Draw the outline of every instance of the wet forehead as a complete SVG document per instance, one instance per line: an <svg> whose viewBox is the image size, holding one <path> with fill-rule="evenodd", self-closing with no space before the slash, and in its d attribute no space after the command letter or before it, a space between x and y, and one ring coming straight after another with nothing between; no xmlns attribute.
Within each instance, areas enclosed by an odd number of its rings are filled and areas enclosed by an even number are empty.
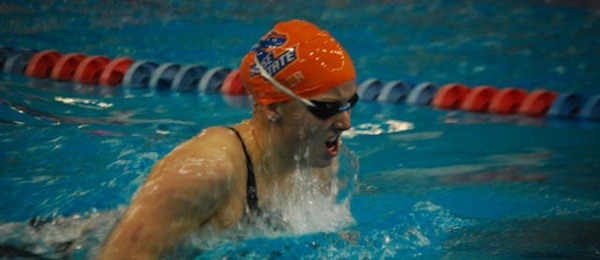
<svg viewBox="0 0 600 260"><path fill-rule="evenodd" d="M350 99L357 91L357 86L355 81L348 81L343 83L336 87L326 92L311 98L310 99L322 101L344 101Z"/></svg>

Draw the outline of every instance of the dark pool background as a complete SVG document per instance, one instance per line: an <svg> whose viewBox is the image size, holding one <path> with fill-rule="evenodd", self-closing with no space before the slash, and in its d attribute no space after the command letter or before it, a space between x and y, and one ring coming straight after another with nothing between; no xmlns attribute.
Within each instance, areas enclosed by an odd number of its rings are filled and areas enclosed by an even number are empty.
<svg viewBox="0 0 600 260"><path fill-rule="evenodd" d="M376 258L439 257L473 258L488 257L597 258L600 254L600 178L600 133L597 123L476 114L420 107L362 102L353 110L354 129L344 142L361 159L360 186L350 206L357 223L337 233L320 233L277 238L259 238L232 242L198 256L203 257L309 258L326 257ZM360 81L370 78L443 84L453 82L501 87L543 88L561 92L575 91L587 96L599 94L600 40L600 7L597 1L307 1L283 3L275 1L89 1L3 1L0 5L0 46L106 55L110 57L127 56L135 59L235 68L254 42L278 20L297 18L308 19L329 30L344 45L354 59ZM81 216L110 211L127 203L154 163L175 146L208 126L232 124L250 116L248 104L219 95L175 94L88 86L2 74L0 82L0 189L4 193L0 202L1 244L29 250L33 247L50 248L56 239L22 231L30 219ZM83 248L73 254L82 258L102 239L88 234Z"/></svg>

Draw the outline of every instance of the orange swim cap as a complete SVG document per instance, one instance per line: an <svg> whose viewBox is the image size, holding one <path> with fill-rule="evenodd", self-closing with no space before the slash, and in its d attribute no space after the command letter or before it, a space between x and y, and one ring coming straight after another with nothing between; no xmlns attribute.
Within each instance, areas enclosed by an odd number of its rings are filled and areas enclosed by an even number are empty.
<svg viewBox="0 0 600 260"><path fill-rule="evenodd" d="M268 104L292 100L290 96L278 90L269 82L261 76L255 62L255 56L267 72L276 80L300 96L306 98L320 94L336 87L345 82L357 78L351 58L343 47L326 31L320 29L310 22L299 20L291 20L277 23L272 30L263 36L243 58L240 67L240 76L245 87L253 96L256 103L261 104Z"/></svg>

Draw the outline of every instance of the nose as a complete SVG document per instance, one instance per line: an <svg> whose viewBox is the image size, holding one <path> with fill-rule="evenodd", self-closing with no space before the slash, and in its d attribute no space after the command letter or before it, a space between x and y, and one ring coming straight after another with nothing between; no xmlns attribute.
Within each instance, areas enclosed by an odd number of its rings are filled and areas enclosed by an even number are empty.
<svg viewBox="0 0 600 260"><path fill-rule="evenodd" d="M350 109L336 115L335 118L334 126L335 130L340 131L340 132L345 131L351 128L351 109Z"/></svg>

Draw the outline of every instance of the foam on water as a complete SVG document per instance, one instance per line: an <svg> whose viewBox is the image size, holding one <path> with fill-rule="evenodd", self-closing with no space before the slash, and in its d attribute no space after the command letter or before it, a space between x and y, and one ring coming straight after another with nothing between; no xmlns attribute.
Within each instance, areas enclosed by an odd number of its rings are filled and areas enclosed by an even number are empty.
<svg viewBox="0 0 600 260"><path fill-rule="evenodd" d="M443 255L444 245L441 241L451 232L475 225L475 221L454 216L446 209L429 201L420 201L407 208L409 212L400 212L388 215L387 219L381 220L390 223L394 223L386 228L368 229L361 229L356 226L351 226L332 232L324 232L301 234L295 234L292 240L287 236L276 236L266 237L253 235L243 239L232 239L224 240L219 244L208 250L197 252L195 259L233 258L278 258L276 257L307 259L321 258L332 259L357 259L419 257L438 257ZM384 225L378 221L372 223L363 223L360 225L373 226Z"/></svg>
<svg viewBox="0 0 600 260"><path fill-rule="evenodd" d="M33 258L56 259L72 258L77 259L91 258L96 255L104 238L106 237L118 219L123 215L124 207L116 210L103 212L94 212L84 215L75 215L67 217L59 216L52 219L46 219L38 218L30 219L27 223L21 222L0 223L0 241L2 257L15 258Z"/></svg>

